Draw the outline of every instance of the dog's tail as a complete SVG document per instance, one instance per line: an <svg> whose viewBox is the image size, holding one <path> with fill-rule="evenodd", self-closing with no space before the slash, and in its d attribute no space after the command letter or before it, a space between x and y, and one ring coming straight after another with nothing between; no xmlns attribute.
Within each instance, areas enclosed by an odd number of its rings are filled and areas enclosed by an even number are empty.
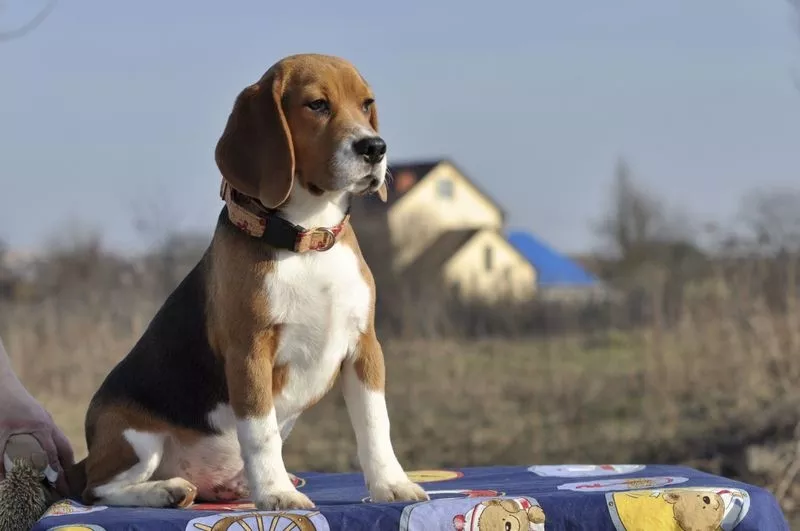
<svg viewBox="0 0 800 531"><path fill-rule="evenodd" d="M64 472L69 486L69 497L76 500L82 500L84 490L85 490L87 482L86 469L86 457L84 459L67 468Z"/></svg>

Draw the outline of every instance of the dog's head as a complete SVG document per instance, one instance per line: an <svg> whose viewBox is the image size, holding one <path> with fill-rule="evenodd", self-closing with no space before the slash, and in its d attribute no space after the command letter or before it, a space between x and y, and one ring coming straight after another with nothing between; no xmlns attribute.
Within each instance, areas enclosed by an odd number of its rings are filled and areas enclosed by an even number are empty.
<svg viewBox="0 0 800 531"><path fill-rule="evenodd" d="M246 88L238 95L224 131L216 147L215 158L223 177L242 193L257 198L268 208L277 208L288 199L293 186L302 186L315 195L337 191L356 193L377 192L382 200L386 201L386 144L378 135L378 116L373 93L366 81L352 64L340 58L314 54L288 56L271 67L258 82Z"/></svg>

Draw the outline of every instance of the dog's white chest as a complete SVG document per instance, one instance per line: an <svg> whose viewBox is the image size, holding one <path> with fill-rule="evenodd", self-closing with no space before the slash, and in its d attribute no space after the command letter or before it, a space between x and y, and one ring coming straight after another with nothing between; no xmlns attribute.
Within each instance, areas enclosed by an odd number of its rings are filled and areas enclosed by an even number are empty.
<svg viewBox="0 0 800 531"><path fill-rule="evenodd" d="M309 403L318 399L328 388L343 360L356 346L360 334L366 329L371 301L370 290L361 273L358 259L350 248L340 243L327 251L299 254L280 252L275 264L275 269L265 280L270 315L280 326L278 349L275 360L276 365L284 365L288 368L287 379L282 389L274 396L276 412L279 422L295 416Z"/></svg>

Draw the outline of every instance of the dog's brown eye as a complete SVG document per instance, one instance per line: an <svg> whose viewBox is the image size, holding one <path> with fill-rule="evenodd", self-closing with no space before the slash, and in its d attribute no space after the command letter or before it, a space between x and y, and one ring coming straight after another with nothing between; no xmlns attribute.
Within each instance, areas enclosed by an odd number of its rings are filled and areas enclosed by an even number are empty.
<svg viewBox="0 0 800 531"><path fill-rule="evenodd" d="M363 112L368 113L370 110L370 108L374 102L374 99L369 99L365 100L362 106L362 108Z"/></svg>
<svg viewBox="0 0 800 531"><path fill-rule="evenodd" d="M313 111L326 114L330 112L330 108L329 104L326 100L322 99L317 99L306 104L307 107Z"/></svg>

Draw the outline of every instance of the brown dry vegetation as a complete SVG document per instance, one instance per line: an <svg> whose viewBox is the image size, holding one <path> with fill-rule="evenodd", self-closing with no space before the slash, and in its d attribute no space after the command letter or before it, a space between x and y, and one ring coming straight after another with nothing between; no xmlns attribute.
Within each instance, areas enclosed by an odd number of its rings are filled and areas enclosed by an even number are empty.
<svg viewBox="0 0 800 531"><path fill-rule="evenodd" d="M800 413L800 316L792 304L784 311L773 311L759 293L737 298L736 291L720 282L712 294L690 296L683 304L678 318L668 323L658 321L621 331L613 328L535 336L416 340L397 337L384 339L389 376L388 395L394 442L402 461L410 468L475 465L575 462L682 462L776 488L794 455L792 446L771 451L767 468L760 470L746 452L774 443L789 443ZM130 349L158 307L159 297L132 287L101 293L81 290L30 301L7 301L0 306L0 330L20 377L33 394L43 402L74 444L78 457L85 453L82 429L83 414L89 398L108 370ZM353 434L338 387L301 420L288 442L285 452L288 467L295 470L352 470L357 466Z"/></svg>

